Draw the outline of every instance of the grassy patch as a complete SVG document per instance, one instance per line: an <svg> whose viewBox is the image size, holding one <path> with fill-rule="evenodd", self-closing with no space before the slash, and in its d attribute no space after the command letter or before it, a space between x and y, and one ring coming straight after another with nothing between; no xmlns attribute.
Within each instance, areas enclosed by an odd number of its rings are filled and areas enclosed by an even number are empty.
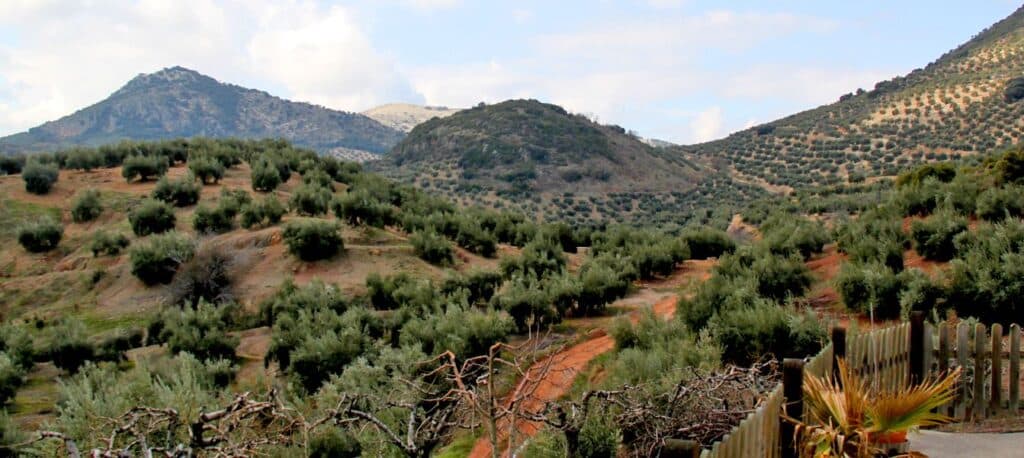
<svg viewBox="0 0 1024 458"><path fill-rule="evenodd" d="M27 202L19 201L8 199L0 199L0 239L5 240L9 239L13 241L16 237L18 228L23 224L46 217L54 218L59 221L61 216L61 209L54 207L49 207Z"/></svg>
<svg viewBox="0 0 1024 458"><path fill-rule="evenodd" d="M435 458L464 458L468 456L479 437L475 431L459 435L449 444L435 453Z"/></svg>

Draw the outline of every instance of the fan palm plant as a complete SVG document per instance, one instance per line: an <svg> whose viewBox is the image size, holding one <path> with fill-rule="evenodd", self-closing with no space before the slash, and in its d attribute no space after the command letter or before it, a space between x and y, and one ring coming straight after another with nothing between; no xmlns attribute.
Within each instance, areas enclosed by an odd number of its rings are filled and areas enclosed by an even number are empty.
<svg viewBox="0 0 1024 458"><path fill-rule="evenodd" d="M831 376L819 377L807 375L803 387L805 405L807 409L807 422L790 418L797 423L796 434L802 457L813 458L846 457L864 458L874 456L882 452L879 446L893 436L904 436L912 428L937 425L947 422L951 419L933 410L952 401L960 372L959 368L940 377L927 379L921 383L897 389L875 389L840 359L839 366L839 379L835 380Z"/></svg>

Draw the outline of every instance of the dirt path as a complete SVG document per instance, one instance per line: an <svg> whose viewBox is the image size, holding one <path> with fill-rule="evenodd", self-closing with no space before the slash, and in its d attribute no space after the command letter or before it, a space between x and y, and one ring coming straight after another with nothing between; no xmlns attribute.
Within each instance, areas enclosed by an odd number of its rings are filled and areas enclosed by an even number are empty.
<svg viewBox="0 0 1024 458"><path fill-rule="evenodd" d="M557 400L569 392L577 375L585 370L590 361L614 348L614 339L606 333L604 329L594 329L586 341L572 346L535 364L529 371L534 372L550 365L548 376L536 390L532 399L525 403L522 408L526 411L539 411L547 402ZM654 304L654 311L658 316L667 317L673 315L678 297L670 294ZM489 440L485 437L478 440L468 456L470 458L486 458L491 456L493 449ZM529 437L540 431L541 424L524 420L520 420L516 427L518 438ZM639 312L631 312L630 319L635 322L639 319ZM508 431L508 423L499 427L501 431ZM502 433L501 442L507 438ZM502 456L508 456L507 450Z"/></svg>

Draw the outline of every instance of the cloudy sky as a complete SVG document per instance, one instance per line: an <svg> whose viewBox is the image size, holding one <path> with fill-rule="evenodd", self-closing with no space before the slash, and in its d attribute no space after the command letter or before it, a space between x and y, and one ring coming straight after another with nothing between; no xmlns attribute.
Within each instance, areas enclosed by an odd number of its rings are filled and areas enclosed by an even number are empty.
<svg viewBox="0 0 1024 458"><path fill-rule="evenodd" d="M606 1L396 0L335 1L319 0L0 0L0 136L21 131L101 100L136 75L180 64L224 81L261 89L278 96L356 112L384 103L403 102L461 107L513 98L536 97L652 137L685 143L714 139L738 129L833 101L840 95L924 65L1018 7L1009 0L937 1L729 1L667 0Z"/></svg>

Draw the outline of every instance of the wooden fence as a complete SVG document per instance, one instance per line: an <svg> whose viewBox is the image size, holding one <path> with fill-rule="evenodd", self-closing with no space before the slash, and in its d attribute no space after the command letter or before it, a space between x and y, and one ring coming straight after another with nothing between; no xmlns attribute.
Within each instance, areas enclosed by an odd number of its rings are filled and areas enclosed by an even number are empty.
<svg viewBox="0 0 1024 458"><path fill-rule="evenodd" d="M949 415L960 421L1000 415L1018 415L1020 411L1020 360L1021 329L1017 324L1010 325L1005 336L1003 327L997 323L988 329L982 324L971 326L962 322L954 329L943 323L936 327L924 322L924 315L916 312L909 322L886 328L848 336L844 328L832 328L832 342L814 356L803 360L786 359L783 365L783 382L773 389L763 403L727 435L707 449L699 450L699 458L795 457L792 445L793 425L781 420L780 413L784 405L787 415L798 418L803 416L802 386L804 373L822 376L829 372L836 373L839 359L844 358L853 370L877 383L880 388L895 389L905 386L912 380L921 380L930 375L936 375L957 367L963 367L957 397L946 409ZM661 456L697 457L698 449L692 449Z"/></svg>

